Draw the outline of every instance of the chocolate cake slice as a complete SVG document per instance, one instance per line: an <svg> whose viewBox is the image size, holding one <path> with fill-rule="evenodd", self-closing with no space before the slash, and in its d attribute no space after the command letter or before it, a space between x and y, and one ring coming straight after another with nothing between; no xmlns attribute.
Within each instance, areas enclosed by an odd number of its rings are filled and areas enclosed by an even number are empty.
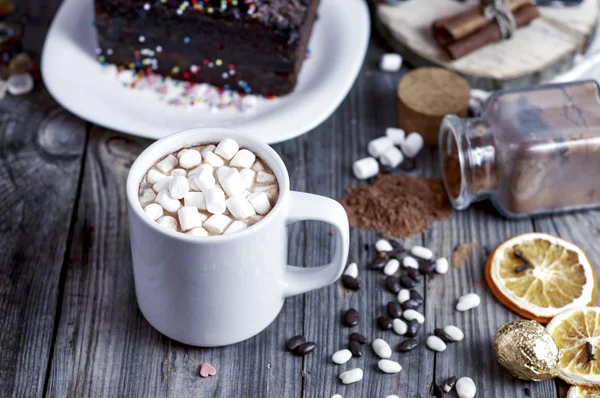
<svg viewBox="0 0 600 398"><path fill-rule="evenodd" d="M188 1L172 0L95 0L95 24L98 35L98 55L101 62L154 73L188 81L209 83L216 86L248 93L267 95L282 95L293 91L305 56L319 0L192 0Z"/></svg>

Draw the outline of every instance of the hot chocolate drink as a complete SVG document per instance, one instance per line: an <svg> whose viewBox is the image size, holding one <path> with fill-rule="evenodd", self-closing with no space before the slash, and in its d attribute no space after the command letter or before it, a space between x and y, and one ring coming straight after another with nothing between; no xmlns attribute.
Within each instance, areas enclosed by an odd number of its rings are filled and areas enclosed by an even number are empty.
<svg viewBox="0 0 600 398"><path fill-rule="evenodd" d="M208 143L188 148L184 148L161 159L147 172L139 187L139 200L149 218L166 228L195 236L203 236L229 234L242 230L256 223L268 214L277 201L279 194L278 184L275 175L265 162L257 158L255 154L247 149L241 149L235 140L225 139L218 143Z"/></svg>

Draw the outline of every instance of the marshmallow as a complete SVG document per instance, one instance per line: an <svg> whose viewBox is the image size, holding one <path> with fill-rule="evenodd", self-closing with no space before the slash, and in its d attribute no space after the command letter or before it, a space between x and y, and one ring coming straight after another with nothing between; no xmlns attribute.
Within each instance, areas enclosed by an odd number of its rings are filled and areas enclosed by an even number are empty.
<svg viewBox="0 0 600 398"><path fill-rule="evenodd" d="M255 210L251 203L247 199L241 195L236 195L238 196L233 196L226 200L226 205L228 210L235 218L240 219L245 219L256 214Z"/></svg>
<svg viewBox="0 0 600 398"><path fill-rule="evenodd" d="M156 203L151 203L144 208L144 210L149 217L154 221L163 216L164 212L163 208L158 204Z"/></svg>
<svg viewBox="0 0 600 398"><path fill-rule="evenodd" d="M395 168L401 164L404 158L403 154L397 147L393 146L385 151L381 156L379 160L380 160L381 164L388 167Z"/></svg>
<svg viewBox="0 0 600 398"><path fill-rule="evenodd" d="M270 202L274 203L277 200L279 191L278 190L278 186L276 185L272 185L267 189L263 191L267 196Z"/></svg>
<svg viewBox="0 0 600 398"><path fill-rule="evenodd" d="M205 193L201 192L188 192L184 197L184 204L187 208L187 206L192 206L202 210L206 210L206 204Z"/></svg>
<svg viewBox="0 0 600 398"><path fill-rule="evenodd" d="M257 160L253 165L251 168L253 170L258 173L259 171L263 171L267 170L267 169L263 162L259 160Z"/></svg>
<svg viewBox="0 0 600 398"><path fill-rule="evenodd" d="M229 217L222 214L215 214L205 221L203 226L209 233L216 234L222 234L227 228L231 222L231 220Z"/></svg>
<svg viewBox="0 0 600 398"><path fill-rule="evenodd" d="M208 145L201 149L203 150L199 151L201 152L201 156L205 157L207 153L212 152L215 150L216 146L211 144L212 145Z"/></svg>
<svg viewBox="0 0 600 398"><path fill-rule="evenodd" d="M143 207L144 206L154 201L156 197L156 193L151 189L144 189L139 197L140 203Z"/></svg>
<svg viewBox="0 0 600 398"><path fill-rule="evenodd" d="M202 218L199 213L197 208L192 206L184 206L177 211L177 213L182 230L185 231L202 226Z"/></svg>
<svg viewBox="0 0 600 398"><path fill-rule="evenodd" d="M370 156L377 158L383 154L386 150L394 146L394 145L390 138L384 136L375 139L369 142L367 150Z"/></svg>
<svg viewBox="0 0 600 398"><path fill-rule="evenodd" d="M244 168L250 168L255 163L256 157L254 153L246 149L242 149L237 152L235 156L231 159L230 164L231 167Z"/></svg>
<svg viewBox="0 0 600 398"><path fill-rule="evenodd" d="M187 232L187 234L194 236L207 236L209 235L207 231L203 228L194 228Z"/></svg>
<svg viewBox="0 0 600 398"><path fill-rule="evenodd" d="M242 221L236 220L229 225L225 231L224 234L229 234L237 232L242 230L248 227L248 224Z"/></svg>
<svg viewBox="0 0 600 398"><path fill-rule="evenodd" d="M271 209L271 205L267 196L265 192L256 192L251 194L247 198L248 201L252 206L258 215L264 215L268 213Z"/></svg>
<svg viewBox="0 0 600 398"><path fill-rule="evenodd" d="M238 170L234 168L223 167L217 170L217 174L219 179L219 183L228 196L234 196L238 195L242 193L246 190L246 185L243 179L242 179Z"/></svg>
<svg viewBox="0 0 600 398"><path fill-rule="evenodd" d="M404 142L406 135L405 131L403 129L390 127L386 129L386 136L391 140L394 145L400 145Z"/></svg>
<svg viewBox="0 0 600 398"><path fill-rule="evenodd" d="M367 179L373 177L377 175L379 171L379 164L375 158L371 157L367 157L362 159L358 160L353 163L353 172L356 178L362 180Z"/></svg>
<svg viewBox="0 0 600 398"><path fill-rule="evenodd" d="M224 213L226 209L226 205L225 194L221 188L216 187L209 190L205 193L206 208L210 213L215 214L220 214Z"/></svg>
<svg viewBox="0 0 600 398"><path fill-rule="evenodd" d="M155 221L158 223L158 224L169 229L173 230L177 230L178 224L176 219L172 217L167 215L162 217Z"/></svg>
<svg viewBox="0 0 600 398"><path fill-rule="evenodd" d="M154 184L167 177L168 176L155 169L150 169L147 174L146 179L147 177L147 182L151 184Z"/></svg>
<svg viewBox="0 0 600 398"><path fill-rule="evenodd" d="M240 175L244 181L246 185L246 189L251 190L255 183L256 178L257 174L254 170L248 168L240 170Z"/></svg>
<svg viewBox="0 0 600 398"><path fill-rule="evenodd" d="M193 170L198 170L195 174L188 178L189 183L191 188L204 192L206 192L211 189L215 186L214 170L213 166L208 164L204 164Z"/></svg>
<svg viewBox="0 0 600 398"><path fill-rule="evenodd" d="M204 164L203 164L189 171L188 170L187 176L190 177L191 177L200 173L200 172L203 168Z"/></svg>
<svg viewBox="0 0 600 398"><path fill-rule="evenodd" d="M237 142L232 139L226 138L219 143L215 149L214 153L220 156L224 159L229 161L236 155L239 150L239 146Z"/></svg>
<svg viewBox="0 0 600 398"><path fill-rule="evenodd" d="M168 189L170 181L175 177L169 176L167 177L162 179L153 185L152 187L155 192L159 192L165 189Z"/></svg>
<svg viewBox="0 0 600 398"><path fill-rule="evenodd" d="M156 197L156 202L162 206L164 210L171 213L177 211L181 206L180 201L171 197L167 189L162 189Z"/></svg>
<svg viewBox="0 0 600 398"><path fill-rule="evenodd" d="M176 176L171 178L168 188L170 194L172 198L177 199L183 199L189 191L189 184L187 178L183 176Z"/></svg>
<svg viewBox="0 0 600 398"><path fill-rule="evenodd" d="M402 65L403 61L402 56L398 54L394 53L387 53L383 54L380 60L380 70L388 72L395 72L399 71Z"/></svg>
<svg viewBox="0 0 600 398"><path fill-rule="evenodd" d="M255 182L258 184L268 184L276 182L276 180L274 175L264 171L258 171L257 174Z"/></svg>
<svg viewBox="0 0 600 398"><path fill-rule="evenodd" d="M156 164L156 166L159 170L165 174L169 173L169 172L177 166L178 162L177 158L173 155L171 154L167 156L162 160Z"/></svg>
<svg viewBox="0 0 600 398"><path fill-rule="evenodd" d="M179 164L183 169L189 169L197 166L201 164L202 160L200 152L194 149L182 149L178 154Z"/></svg>
<svg viewBox="0 0 600 398"><path fill-rule="evenodd" d="M249 226L253 225L260 221L265 217L260 215L257 215L249 217L246 221L248 223L248 227Z"/></svg>
<svg viewBox="0 0 600 398"><path fill-rule="evenodd" d="M243 196L245 198L247 198L251 193L250 191L246 190L240 195Z"/></svg>
<svg viewBox="0 0 600 398"><path fill-rule="evenodd" d="M210 165L216 168L221 167L224 165L224 160L213 152L207 152L202 156L204 156L204 160Z"/></svg>
<svg viewBox="0 0 600 398"><path fill-rule="evenodd" d="M185 169L177 168L178 169L173 169L170 174L172 176L182 176L186 177L187 176L187 172Z"/></svg>
<svg viewBox="0 0 600 398"><path fill-rule="evenodd" d="M424 145L424 141L422 136L418 132L414 132L409 134L401 145L401 149L406 157L413 158L420 152Z"/></svg>

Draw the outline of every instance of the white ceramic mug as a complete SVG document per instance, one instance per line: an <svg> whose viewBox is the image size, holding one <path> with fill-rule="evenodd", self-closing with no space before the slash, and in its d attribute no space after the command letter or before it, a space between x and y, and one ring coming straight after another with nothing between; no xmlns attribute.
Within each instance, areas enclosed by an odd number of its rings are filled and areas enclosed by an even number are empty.
<svg viewBox="0 0 600 398"><path fill-rule="evenodd" d="M273 321L283 306L284 298L328 285L337 280L343 271L347 259L349 244L349 230L346 212L339 203L331 199L310 194L290 191L289 175L282 160L272 148L249 135L222 128L203 128L189 130L174 134L157 141L140 154L132 166L127 179L127 192L131 245L136 295L140 310L151 325L168 337L187 344L201 346L221 346L235 343L256 335ZM169 230L152 221L145 214L138 200L138 190L145 173L159 160L170 153L198 144L218 142L225 138L232 138L266 162L276 176L279 186L279 199L269 214L257 223L246 229L230 235L196 237ZM287 265L288 241L286 225L303 220L325 221L335 227L336 250L331 264L314 268L303 268Z"/></svg>

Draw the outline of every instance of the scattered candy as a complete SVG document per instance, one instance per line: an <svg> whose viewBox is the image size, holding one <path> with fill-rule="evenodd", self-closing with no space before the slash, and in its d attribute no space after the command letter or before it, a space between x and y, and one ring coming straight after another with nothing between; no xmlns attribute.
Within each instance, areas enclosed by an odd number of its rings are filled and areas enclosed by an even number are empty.
<svg viewBox="0 0 600 398"><path fill-rule="evenodd" d="M463 377L458 379L455 386L457 394L458 394L459 398L474 398L476 393L476 387L474 382L471 378L467 377Z"/></svg>
<svg viewBox="0 0 600 398"><path fill-rule="evenodd" d="M331 397L332 398L343 398L340 394L336 394Z"/></svg>
<svg viewBox="0 0 600 398"><path fill-rule="evenodd" d="M362 369L358 368L354 368L354 369L349 370L342 373L339 376L343 384L350 384L355 383L363 379L363 373Z"/></svg>
<svg viewBox="0 0 600 398"><path fill-rule="evenodd" d="M386 264L383 270L383 273L388 276L393 275L399 270L400 266L400 262L396 259L390 259Z"/></svg>
<svg viewBox="0 0 600 398"><path fill-rule="evenodd" d="M400 277L400 285L405 288L407 289L411 289L415 287L417 285L417 281L415 281L415 279L410 277L409 275L404 275Z"/></svg>
<svg viewBox="0 0 600 398"><path fill-rule="evenodd" d="M347 349L343 349L343 350L338 351L332 355L332 361L337 364L344 364L348 362L352 357L352 353L351 351Z"/></svg>
<svg viewBox="0 0 600 398"><path fill-rule="evenodd" d="M369 142L367 149L370 156L374 158L378 158L388 149L394 146L393 142L387 137L383 136L375 139Z"/></svg>
<svg viewBox="0 0 600 398"><path fill-rule="evenodd" d="M293 351L292 352L301 345L305 343L306 341L305 337L301 335L298 335L293 337L286 343L286 347L289 351Z"/></svg>
<svg viewBox="0 0 600 398"><path fill-rule="evenodd" d="M429 249L425 247L419 246L413 246L410 251L413 256L426 260L431 260L433 257L433 252Z"/></svg>
<svg viewBox="0 0 600 398"><path fill-rule="evenodd" d="M401 149L404 155L409 158L413 158L420 152L424 145L424 141L422 136L419 133L413 132L409 134L401 145Z"/></svg>
<svg viewBox="0 0 600 398"><path fill-rule="evenodd" d="M385 281L385 285L388 290L392 293L397 294L401 291L401 286L398 278L393 276L388 276Z"/></svg>
<svg viewBox="0 0 600 398"><path fill-rule="evenodd" d="M294 351L295 354L299 356L304 356L308 354L313 351L316 347L316 343L312 342L306 342L297 347Z"/></svg>
<svg viewBox="0 0 600 398"><path fill-rule="evenodd" d="M419 344L417 340L413 338L405 340L398 345L398 351L402 353L410 352L411 351L418 347Z"/></svg>
<svg viewBox="0 0 600 398"><path fill-rule="evenodd" d="M204 378L216 375L217 372L215 368L211 365L210 364L205 362L201 365L200 370L200 376Z"/></svg>
<svg viewBox="0 0 600 398"><path fill-rule="evenodd" d="M363 335L357 332L354 332L350 334L349 339L355 341L356 341L361 344L365 344L367 342L367 338Z"/></svg>
<svg viewBox="0 0 600 398"><path fill-rule="evenodd" d="M450 392L454 387L456 383L457 379L455 376L451 376L444 382L443 389L446 393Z"/></svg>
<svg viewBox="0 0 600 398"><path fill-rule="evenodd" d="M357 278L358 276L358 267L356 263L350 263L346 268L345 272L344 270L344 275L347 275L353 278Z"/></svg>
<svg viewBox="0 0 600 398"><path fill-rule="evenodd" d="M470 293L460 297L456 305L456 310L462 312L470 310L479 306L481 301L480 297L475 293Z"/></svg>
<svg viewBox="0 0 600 398"><path fill-rule="evenodd" d="M352 277L353 276L346 275L342 275L341 282L342 280L342 284L346 289L350 290L355 291L359 290L360 286L360 284L357 279Z"/></svg>
<svg viewBox="0 0 600 398"><path fill-rule="evenodd" d="M381 359L378 363L378 367L381 371L385 373L392 374L399 373L402 369L401 365L397 362L387 359Z"/></svg>
<svg viewBox="0 0 600 398"><path fill-rule="evenodd" d="M349 310L345 312L342 319L342 323L346 326L349 327L353 327L357 325L358 325L359 319L359 314L357 310L353 308L350 308Z"/></svg>
<svg viewBox="0 0 600 398"><path fill-rule="evenodd" d="M393 330L396 334L401 335L405 335L408 329L407 323L400 319L394 319L393 322Z"/></svg>
<svg viewBox="0 0 600 398"><path fill-rule="evenodd" d="M34 82L33 78L30 73L21 73L23 74L11 75L7 82L7 88L9 93L14 96L23 95L28 93L32 91L34 87Z"/></svg>
<svg viewBox="0 0 600 398"><path fill-rule="evenodd" d="M376 355L383 359L387 359L391 357L392 353L392 352L391 348L387 342L381 339L375 339L372 344L373 349Z"/></svg>
<svg viewBox="0 0 600 398"><path fill-rule="evenodd" d="M391 128L391 127L386 129L386 136L391 140L394 145L399 146L404 142L406 135L405 131L403 129L397 128Z"/></svg>
<svg viewBox="0 0 600 398"><path fill-rule="evenodd" d="M439 337L442 340L446 343L452 343L456 341L443 330L445 329L437 328L434 331L435 336Z"/></svg>
<svg viewBox="0 0 600 398"><path fill-rule="evenodd" d="M388 241L384 239L380 239L375 243L375 247L378 252L389 252L393 250L393 248L389 241Z"/></svg>
<svg viewBox="0 0 600 398"><path fill-rule="evenodd" d="M440 338L439 337L434 335L430 335L427 339L427 347L434 351L441 352L445 351L447 347L446 343Z"/></svg>
<svg viewBox="0 0 600 398"><path fill-rule="evenodd" d="M348 345L348 347L354 357L362 357L362 351L361 344L359 341L355 340L351 340Z"/></svg>
<svg viewBox="0 0 600 398"><path fill-rule="evenodd" d="M387 262L387 258L385 257L377 257L370 263L369 264L369 269L374 270L382 270Z"/></svg>
<svg viewBox="0 0 600 398"><path fill-rule="evenodd" d="M463 339L464 338L464 334L461 329L453 325L448 325L443 329L446 334L454 341L459 341Z"/></svg>
<svg viewBox="0 0 600 398"><path fill-rule="evenodd" d="M379 164L375 158L371 157L368 157L358 160L353 163L353 172L356 178L360 180L364 180L376 176L379 172Z"/></svg>
<svg viewBox="0 0 600 398"><path fill-rule="evenodd" d="M435 271L439 274L445 274L448 272L449 268L449 263L447 259L443 257L436 259L435 267Z"/></svg>
<svg viewBox="0 0 600 398"><path fill-rule="evenodd" d="M392 330L393 324L392 320L389 318L385 316L381 316L377 319L377 323L380 329L385 331L390 330Z"/></svg>
<svg viewBox="0 0 600 398"><path fill-rule="evenodd" d="M388 167L393 169L399 166L404 160L404 156L400 150L394 146L385 151L379 158L381 164Z"/></svg>
<svg viewBox="0 0 600 398"><path fill-rule="evenodd" d="M416 320L419 324L423 324L425 320L424 316L420 313L415 310L411 309L409 309L403 312L403 318L409 321Z"/></svg>
<svg viewBox="0 0 600 398"><path fill-rule="evenodd" d="M417 336L418 333L421 325L419 323L415 318L407 323L407 332L404 334L409 337L413 337Z"/></svg>
<svg viewBox="0 0 600 398"><path fill-rule="evenodd" d="M419 269L419 264L417 260L414 258L410 256L405 256L402 261L404 267L409 268Z"/></svg>
<svg viewBox="0 0 600 398"><path fill-rule="evenodd" d="M399 303L404 303L404 302L409 300L410 298L410 291L407 289L401 289L398 294L397 299Z"/></svg>
<svg viewBox="0 0 600 398"><path fill-rule="evenodd" d="M389 301L386 306L388 314L392 319L400 318L402 315L403 309L402 311L402 306L396 301Z"/></svg>
<svg viewBox="0 0 600 398"><path fill-rule="evenodd" d="M403 60L400 54L393 53L387 53L382 55L380 62L380 69L387 72L395 72L399 71L402 65Z"/></svg>

